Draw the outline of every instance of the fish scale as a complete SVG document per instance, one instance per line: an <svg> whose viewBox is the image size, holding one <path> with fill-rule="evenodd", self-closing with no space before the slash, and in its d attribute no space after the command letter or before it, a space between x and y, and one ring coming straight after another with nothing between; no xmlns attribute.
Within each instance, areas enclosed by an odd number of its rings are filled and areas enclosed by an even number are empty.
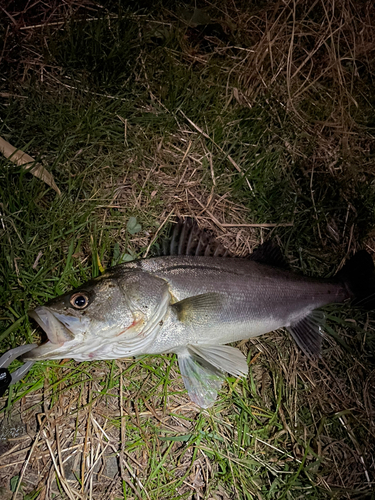
<svg viewBox="0 0 375 500"><path fill-rule="evenodd" d="M172 256L161 259L152 259L141 261L142 269L166 281L177 300L183 300L193 296L213 293L220 294L221 298L217 307L211 307L209 324L203 325L190 324L185 327L183 338L184 345L191 343L206 343L213 340L220 344L224 344L257 336L290 324L317 308L333 302L342 302L349 297L349 292L341 283L322 281L304 277L249 260L212 258L208 257L176 257ZM169 339L164 326L160 332L163 336L163 346L158 342L154 352L165 352ZM169 322L167 327L172 331L172 326Z"/></svg>
<svg viewBox="0 0 375 500"><path fill-rule="evenodd" d="M170 255L125 263L107 270L103 275L31 311L30 315L45 331L50 341L26 353L25 359L32 360L71 358L80 361L98 359L113 359L143 354L176 353L182 377L191 399L203 408L213 404L227 372L235 376L246 376L248 369L245 356L236 348L225 344L261 335L285 326L302 350L309 356L320 356L324 315L318 308L331 303L357 299L371 309L375 304L375 275L373 261L367 252L361 250L349 260L339 275L330 280L311 278L294 273L287 269L281 251L271 242L267 242L246 259L225 257L226 253L206 232L201 233L193 223L176 224L169 244ZM189 255L174 255L182 252Z"/></svg>

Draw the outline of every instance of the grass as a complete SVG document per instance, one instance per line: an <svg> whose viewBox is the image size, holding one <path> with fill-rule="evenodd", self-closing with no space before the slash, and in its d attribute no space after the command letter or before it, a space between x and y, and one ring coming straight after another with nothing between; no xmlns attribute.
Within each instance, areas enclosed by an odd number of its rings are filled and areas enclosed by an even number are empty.
<svg viewBox="0 0 375 500"><path fill-rule="evenodd" d="M160 237L152 243L160 226L173 214L193 216L236 255L244 256L267 237L277 238L295 271L314 276L332 276L353 252L362 247L374 253L374 37L374 9L371 3L299 2L289 3L258 3L249 7L247 2L199 5L210 19L193 26L186 21L195 10L184 11L174 2L159 4L148 10L141 5L61 3L48 9L38 2L19 13L10 2L0 23L3 44L0 48L0 136L40 160L53 175L62 195L5 158L0 158L0 351L40 339L41 332L28 319L26 311L100 273L104 267L156 250ZM316 363L306 361L284 332L276 332L241 344L250 364L247 380L228 379L214 408L200 412L185 394L174 355L102 362L47 361L39 364L2 399L0 486L18 490L21 498L260 499L366 499L374 496L374 315L346 307L329 307L323 359ZM132 235L127 223L135 216L142 229Z"/></svg>

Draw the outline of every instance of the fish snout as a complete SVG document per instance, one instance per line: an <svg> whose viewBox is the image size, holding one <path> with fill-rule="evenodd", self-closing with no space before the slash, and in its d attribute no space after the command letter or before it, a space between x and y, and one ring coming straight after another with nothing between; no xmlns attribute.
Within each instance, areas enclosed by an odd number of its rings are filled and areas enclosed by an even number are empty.
<svg viewBox="0 0 375 500"><path fill-rule="evenodd" d="M62 344L65 342L73 339L73 335L63 323L47 308L43 306L40 306L28 312L29 316L33 319L39 324L46 334L50 342L54 344Z"/></svg>

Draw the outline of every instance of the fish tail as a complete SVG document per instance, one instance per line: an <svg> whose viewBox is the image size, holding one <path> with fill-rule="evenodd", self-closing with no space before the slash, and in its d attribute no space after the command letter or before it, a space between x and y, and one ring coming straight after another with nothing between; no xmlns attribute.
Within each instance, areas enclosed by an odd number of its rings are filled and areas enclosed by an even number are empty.
<svg viewBox="0 0 375 500"><path fill-rule="evenodd" d="M364 249L352 256L342 269L336 276L336 280L343 284L347 291L347 298L352 299L352 304L370 310L375 308L375 267L371 256ZM287 328L292 335L296 342L308 357L315 358L321 356L321 347L325 318L323 311L313 310L307 316L288 326Z"/></svg>
<svg viewBox="0 0 375 500"><path fill-rule="evenodd" d="M362 307L369 310L375 309L375 267L372 258L368 252L363 249L355 254L350 259L336 276L343 282L349 293L349 295L353 301L353 305Z"/></svg>

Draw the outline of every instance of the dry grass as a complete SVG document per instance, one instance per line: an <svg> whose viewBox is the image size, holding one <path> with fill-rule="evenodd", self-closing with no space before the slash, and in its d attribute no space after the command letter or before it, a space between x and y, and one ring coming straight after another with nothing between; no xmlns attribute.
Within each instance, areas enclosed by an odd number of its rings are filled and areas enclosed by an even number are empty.
<svg viewBox="0 0 375 500"><path fill-rule="evenodd" d="M174 215L194 217L202 227L210 229L232 253L243 257L267 237L276 237L289 256L293 268L311 274L327 275L338 269L348 255L363 245L374 254L374 191L373 80L375 72L375 10L371 2L298 1L251 6L237 2L203 6L212 24L191 26L174 5L129 13L141 48L125 86L98 84L84 67L63 59L53 42L107 14L109 27L119 16L91 2L29 3L21 13L11 1L3 9L3 45L0 49L2 133L8 140L20 138L19 148L33 139L30 153L50 163L63 198L56 201L47 190L32 193L39 209L54 210L55 218L69 221L70 214L56 209L57 203L71 211L66 198L77 200L76 210L87 210L89 225L82 230L75 218L71 225L78 228L69 262L70 239L45 240L41 248L29 246L36 272L50 266L43 283L65 274L59 291L84 279L94 268L97 257L103 266L111 265L114 241L124 252L145 255L163 223ZM32 376L3 402L7 410L12 406L12 431L4 420L3 437L20 433L1 444L0 484L8 488L13 477L21 499L34 490L37 499L193 498L197 499L370 498L374 491L375 416L374 315L331 309L323 360L315 364L306 361L283 331L241 344L251 364L247 382L229 380L213 410L201 412L187 398L173 359L166 357L126 361L84 363L52 362L36 368ZM15 104L25 100L23 122L29 121L40 92L45 108L71 100L71 109L82 99L88 110L92 101L95 111L64 121L59 132L52 128L58 115L48 115L47 126L17 128L18 121L6 114ZM29 241L18 225L21 211L8 209L12 201L1 200L2 237L13 247ZM42 295L27 296L32 285L24 277L26 265L15 251L10 258L15 276L11 290L26 290L21 299L24 309ZM125 228L128 215L136 215L144 230L131 237ZM15 308L16 294L1 306L2 316L9 318L8 304ZM133 109L126 91L134 84ZM92 122L98 113L101 117L92 128L81 123ZM4 351L18 339L4 339ZM170 87L166 68L174 68ZM19 413L19 430L13 429ZM41 250L41 263L34 261Z"/></svg>

